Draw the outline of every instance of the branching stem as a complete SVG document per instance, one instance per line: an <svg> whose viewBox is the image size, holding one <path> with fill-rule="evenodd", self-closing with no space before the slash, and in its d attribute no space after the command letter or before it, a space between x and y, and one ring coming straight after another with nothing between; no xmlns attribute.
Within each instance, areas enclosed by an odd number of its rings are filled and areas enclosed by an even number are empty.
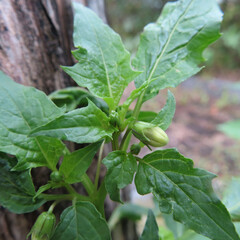
<svg viewBox="0 0 240 240"><path fill-rule="evenodd" d="M139 115L142 104L143 96L144 98L145 90L139 97L137 101L136 105L133 112L133 116L135 119L136 120L132 122L126 131L122 140L120 147L121 150L126 151L127 151L131 138L131 130L133 125L138 118L138 114Z"/></svg>

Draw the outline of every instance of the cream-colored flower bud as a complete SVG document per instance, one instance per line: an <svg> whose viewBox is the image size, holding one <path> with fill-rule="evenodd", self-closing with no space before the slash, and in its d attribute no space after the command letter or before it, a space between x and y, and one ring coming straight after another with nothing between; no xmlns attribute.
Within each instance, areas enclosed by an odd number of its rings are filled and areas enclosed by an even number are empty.
<svg viewBox="0 0 240 240"><path fill-rule="evenodd" d="M133 131L134 136L136 137L145 144L148 145L155 147L160 147L165 146L168 142L169 140L167 135L161 128L150 123L138 121L138 122L135 123L132 129Z"/></svg>

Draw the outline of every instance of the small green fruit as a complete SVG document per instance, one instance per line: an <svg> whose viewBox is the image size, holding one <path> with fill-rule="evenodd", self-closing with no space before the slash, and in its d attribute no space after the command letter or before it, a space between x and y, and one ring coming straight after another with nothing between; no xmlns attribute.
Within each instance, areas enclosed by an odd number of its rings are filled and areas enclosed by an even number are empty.
<svg viewBox="0 0 240 240"><path fill-rule="evenodd" d="M31 239L34 240L48 240L53 232L55 226L56 220L55 216L53 213L43 212L37 219L31 230L29 234L31 234Z"/></svg>
<svg viewBox="0 0 240 240"><path fill-rule="evenodd" d="M62 181L63 180L63 176L59 171L55 171L50 174L50 179L54 182L58 183Z"/></svg>
<svg viewBox="0 0 240 240"><path fill-rule="evenodd" d="M134 136L136 137L145 144L148 145L155 147L160 147L165 146L168 142L169 140L167 135L161 128L150 123L140 121L135 123L132 129L133 131Z"/></svg>

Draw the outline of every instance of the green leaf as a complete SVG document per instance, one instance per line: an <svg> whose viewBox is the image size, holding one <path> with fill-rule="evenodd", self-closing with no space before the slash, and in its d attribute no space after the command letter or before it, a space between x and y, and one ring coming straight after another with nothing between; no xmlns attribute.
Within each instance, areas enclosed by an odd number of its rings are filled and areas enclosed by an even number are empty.
<svg viewBox="0 0 240 240"><path fill-rule="evenodd" d="M59 170L64 176L64 181L71 184L73 183L80 182L82 176L87 170L91 164L92 160L94 156L98 150L101 144L101 142L96 143L92 144L84 148L78 150L68 155L65 155L62 163Z"/></svg>
<svg viewBox="0 0 240 240"><path fill-rule="evenodd" d="M43 126L36 129L32 132L32 136L42 135L46 135L52 137L59 138L63 140L67 140L72 141L78 143L91 143L96 142L106 137L111 137L112 133L113 133L114 129L109 123L109 118L98 108L97 108L95 104L88 100L88 106L83 108L74 110L65 114Z"/></svg>
<svg viewBox="0 0 240 240"><path fill-rule="evenodd" d="M118 104L123 92L125 88L139 73L132 69L130 63L130 55L124 46L119 35L114 32L111 28L102 22L102 21L94 12L80 4L74 2L74 9L75 13L74 22L74 46L79 48L73 52L74 57L78 60L78 63L72 67L62 67L64 71L70 75L75 80L79 86L87 87L91 93L98 97L103 98L108 104L113 111Z"/></svg>
<svg viewBox="0 0 240 240"><path fill-rule="evenodd" d="M229 214L224 206L214 193L211 184L211 180L216 176L202 169L193 168L193 163L191 159L188 159L183 156L175 149L167 149L165 150L159 150L147 155L140 161L135 179L135 183L139 194L143 195L152 192L158 201L161 212L168 214L172 211L174 219L184 224L198 233L206 236L214 240L228 240L239 239L230 218Z"/></svg>
<svg viewBox="0 0 240 240"><path fill-rule="evenodd" d="M223 202L227 208L231 216L234 220L240 221L240 178L233 178L231 182L227 188L226 193L225 191Z"/></svg>
<svg viewBox="0 0 240 240"><path fill-rule="evenodd" d="M141 111L139 114L138 119L139 121L150 122L151 122L157 117L157 113L149 111ZM128 111L126 117L127 118L131 117L133 112L132 110L130 111Z"/></svg>
<svg viewBox="0 0 240 240"><path fill-rule="evenodd" d="M31 177L30 170L19 172L11 171L12 167L16 164L17 160L14 158L6 157L8 156L0 152L0 204L12 212L19 214L24 213L31 212L35 210L44 204L45 200L36 198L33 202L33 198L35 194L35 190L32 181Z"/></svg>
<svg viewBox="0 0 240 240"><path fill-rule="evenodd" d="M157 113L149 111L142 111L139 113L138 120L141 121L147 122L151 122L157 117Z"/></svg>
<svg viewBox="0 0 240 240"><path fill-rule="evenodd" d="M106 189L110 196L110 197L113 201L117 201L121 202L120 197L119 189L123 188L132 182L134 173L136 172L137 168L137 163L135 157L131 154L129 152L129 154L124 151L122 151L118 150L110 153L104 158L102 162L107 168L108 169L105 180L105 185Z"/></svg>
<svg viewBox="0 0 240 240"><path fill-rule="evenodd" d="M218 125L218 129L227 135L232 138L239 139L240 139L240 120L234 120L232 121L231 121Z"/></svg>
<svg viewBox="0 0 240 240"><path fill-rule="evenodd" d="M139 70L145 70L142 74L137 77L135 81L136 87L140 87L144 82L148 82L149 86L144 97L143 101L150 99L158 93L158 91L167 87L175 87L183 81L200 71L199 64L203 61L202 52L207 46L219 38L220 23L222 19L222 14L216 1L214 0L181 0L176 2L166 4L157 22L149 24L145 27L141 36L140 45L136 56L133 62L133 66Z"/></svg>
<svg viewBox="0 0 240 240"><path fill-rule="evenodd" d="M167 101L164 107L158 114L155 119L150 123L152 123L160 127L161 129L166 130L169 126L171 123L172 119L173 119L176 107L176 102L173 94L169 91L168 90L168 94Z"/></svg>
<svg viewBox="0 0 240 240"><path fill-rule="evenodd" d="M139 88L133 90L126 100L121 107L120 114L120 116L124 116L125 119L125 115L126 115L129 108L132 102L142 94L144 93L148 86L148 83L147 82L143 83Z"/></svg>
<svg viewBox="0 0 240 240"><path fill-rule="evenodd" d="M94 205L89 202L77 202L72 206L65 209L61 215L60 223L58 224L54 233L50 240L84 240L88 239L105 240L109 240L111 239L109 230L106 222L101 216L94 206Z"/></svg>
<svg viewBox="0 0 240 240"><path fill-rule="evenodd" d="M60 140L44 137L33 138L28 136L32 130L60 116L64 113L61 109L55 106L53 102L49 100L47 96L42 92L34 88L21 85L14 82L7 76L0 71L0 133L1 131L0 140L0 151L2 151L17 156L18 160L18 165L13 169L22 170L33 167L46 166L54 170L57 162L59 158L62 154L65 148L65 147Z"/></svg>
<svg viewBox="0 0 240 240"><path fill-rule="evenodd" d="M159 240L158 227L155 217L152 211L153 210L149 210L147 219L143 232L139 240Z"/></svg>
<svg viewBox="0 0 240 240"><path fill-rule="evenodd" d="M88 102L87 99L89 99L99 108L106 113L110 112L109 111L107 104L102 100L98 98L95 97L85 90L78 87L70 87L64 89L58 90L50 94L49 97L58 107L62 107L66 106L66 112L71 111L78 107L83 107L87 106Z"/></svg>
<svg viewBox="0 0 240 240"><path fill-rule="evenodd" d="M47 184L40 186L38 190L35 194L33 198L34 201L38 196L42 195L40 194L52 188L53 187L51 183L47 183Z"/></svg>

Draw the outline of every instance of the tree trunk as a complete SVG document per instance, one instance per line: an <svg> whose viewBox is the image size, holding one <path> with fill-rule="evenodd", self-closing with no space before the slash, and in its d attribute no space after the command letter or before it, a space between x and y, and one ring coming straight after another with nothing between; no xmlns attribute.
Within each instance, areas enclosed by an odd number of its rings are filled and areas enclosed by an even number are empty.
<svg viewBox="0 0 240 240"><path fill-rule="evenodd" d="M75 85L73 81L61 70L60 65L73 65L73 59L71 55L71 49L73 48L72 39L72 29L73 21L71 4L71 0L0 0L0 69L3 71L17 82L26 85L33 86L43 91L47 94L57 89ZM39 213L34 212L27 214L16 215L0 207L0 240L21 240L26 239L26 236ZM87 1L79 0L78 1L93 8L97 13L106 22L104 11L104 0L91 0ZM45 184L49 173L46 168L40 168L33 170L34 182L38 185Z"/></svg>

